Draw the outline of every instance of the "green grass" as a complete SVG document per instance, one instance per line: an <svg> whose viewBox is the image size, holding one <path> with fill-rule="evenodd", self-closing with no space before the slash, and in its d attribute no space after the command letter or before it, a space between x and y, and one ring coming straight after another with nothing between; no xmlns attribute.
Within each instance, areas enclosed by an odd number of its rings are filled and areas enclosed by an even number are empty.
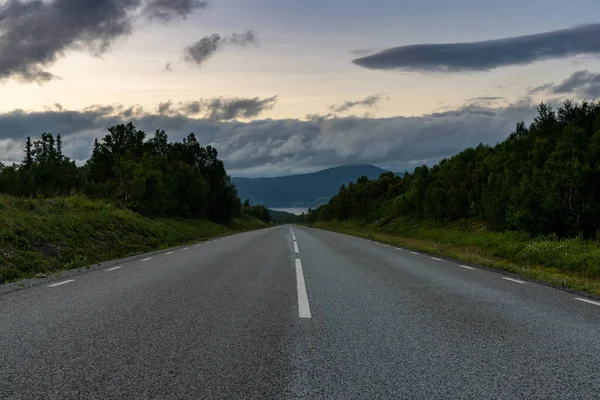
<svg viewBox="0 0 600 400"><path fill-rule="evenodd" d="M595 241L586 241L579 239L556 240L555 238L530 238L527 234L520 232L489 232L484 225L476 221L464 220L448 225L442 225L427 221L395 220L384 222L368 223L357 221L332 222L326 223L321 222L313 224L314 227L336 231L368 238L398 246L448 257L470 263L514 273L527 278L543 281L553 286L572 289L600 296L600 245Z"/></svg>
<svg viewBox="0 0 600 400"><path fill-rule="evenodd" d="M150 219L128 210L118 208L108 201L92 200L82 196L41 200L0 196L0 283L44 275L55 271L88 266L97 263L202 240L235 232L267 227L265 223L249 217L234 219L227 227L204 220L162 219Z"/></svg>

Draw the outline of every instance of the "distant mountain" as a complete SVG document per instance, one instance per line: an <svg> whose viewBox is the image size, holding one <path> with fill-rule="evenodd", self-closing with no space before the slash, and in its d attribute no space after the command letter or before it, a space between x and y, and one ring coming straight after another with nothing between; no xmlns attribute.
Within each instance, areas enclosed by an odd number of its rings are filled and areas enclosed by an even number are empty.
<svg viewBox="0 0 600 400"><path fill-rule="evenodd" d="M270 209L268 209L268 211L273 221L277 223L284 223L293 222L293 221L296 216L295 214L283 211L279 211Z"/></svg>
<svg viewBox="0 0 600 400"><path fill-rule="evenodd" d="M324 170L313 173L271 178L231 178L237 188L240 199L244 200L248 198L252 204L260 204L270 207L280 208L305 207L316 207L326 202L337 193L342 184L354 183L360 176L366 176L370 179L376 179L383 173L388 171L372 165L347 165Z"/></svg>

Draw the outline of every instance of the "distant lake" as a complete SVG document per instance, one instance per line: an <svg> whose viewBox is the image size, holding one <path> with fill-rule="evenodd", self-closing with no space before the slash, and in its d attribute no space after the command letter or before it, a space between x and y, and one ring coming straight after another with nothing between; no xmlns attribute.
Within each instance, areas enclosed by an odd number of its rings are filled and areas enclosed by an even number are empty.
<svg viewBox="0 0 600 400"><path fill-rule="evenodd" d="M308 210L308 208L274 208L270 207L268 208L275 211L279 211L291 213L297 215L301 215L302 213L306 213Z"/></svg>

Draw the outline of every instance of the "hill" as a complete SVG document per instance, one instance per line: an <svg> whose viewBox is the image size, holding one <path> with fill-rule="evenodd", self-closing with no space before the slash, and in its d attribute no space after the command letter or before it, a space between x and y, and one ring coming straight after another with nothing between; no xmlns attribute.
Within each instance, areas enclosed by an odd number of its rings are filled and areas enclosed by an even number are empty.
<svg viewBox="0 0 600 400"><path fill-rule="evenodd" d="M106 200L94 200L81 196L40 199L28 199L0 195L0 284L20 279L46 275L55 271L84 267L97 263L199 241L240 231L263 228L268 224L248 215L244 215L225 224L217 224L206 219L148 218Z"/></svg>
<svg viewBox="0 0 600 400"><path fill-rule="evenodd" d="M269 207L285 208L290 207L315 207L325 203L336 194L342 184L354 183L360 176L366 176L370 179L376 179L383 173L388 171L372 165L346 165L312 173L270 178L232 178L232 182L237 188L239 197L243 200L249 198L252 204L263 204Z"/></svg>

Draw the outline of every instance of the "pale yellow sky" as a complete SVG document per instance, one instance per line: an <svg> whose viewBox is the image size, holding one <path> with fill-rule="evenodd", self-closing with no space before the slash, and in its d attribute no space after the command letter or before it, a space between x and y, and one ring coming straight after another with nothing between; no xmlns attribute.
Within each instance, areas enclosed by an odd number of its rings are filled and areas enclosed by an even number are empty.
<svg viewBox="0 0 600 400"><path fill-rule="evenodd" d="M511 67L484 73L450 75L366 70L350 63L353 57L344 46L324 44L318 53L314 51L314 37L285 37L279 32L261 34L259 47L226 49L200 67L183 62L183 47L192 41L181 36L189 31L184 27L175 36L173 27L156 30L142 29L128 39L118 43L114 49L100 58L81 53L70 52L49 70L62 78L43 85L8 81L3 84L0 99L0 113L17 109L36 110L59 103L66 109L78 110L94 104L122 104L126 106L138 104L149 110L155 109L160 102L170 100L177 102L216 97L267 97L278 95L278 102L274 109L264 112L259 118L303 118L308 114L323 114L328 112L328 106L348 100L359 100L374 94L386 94L390 99L381 103L375 114L379 117L422 115L440 109L440 105L451 108L464 104L465 99L481 96L503 96L512 101L524 95L529 87L562 80L575 69L594 68L599 64L594 60L566 60L552 61L521 67ZM172 63L173 72L163 71L166 62ZM193 37L209 34L208 30ZM357 109L357 114L368 111Z"/></svg>

